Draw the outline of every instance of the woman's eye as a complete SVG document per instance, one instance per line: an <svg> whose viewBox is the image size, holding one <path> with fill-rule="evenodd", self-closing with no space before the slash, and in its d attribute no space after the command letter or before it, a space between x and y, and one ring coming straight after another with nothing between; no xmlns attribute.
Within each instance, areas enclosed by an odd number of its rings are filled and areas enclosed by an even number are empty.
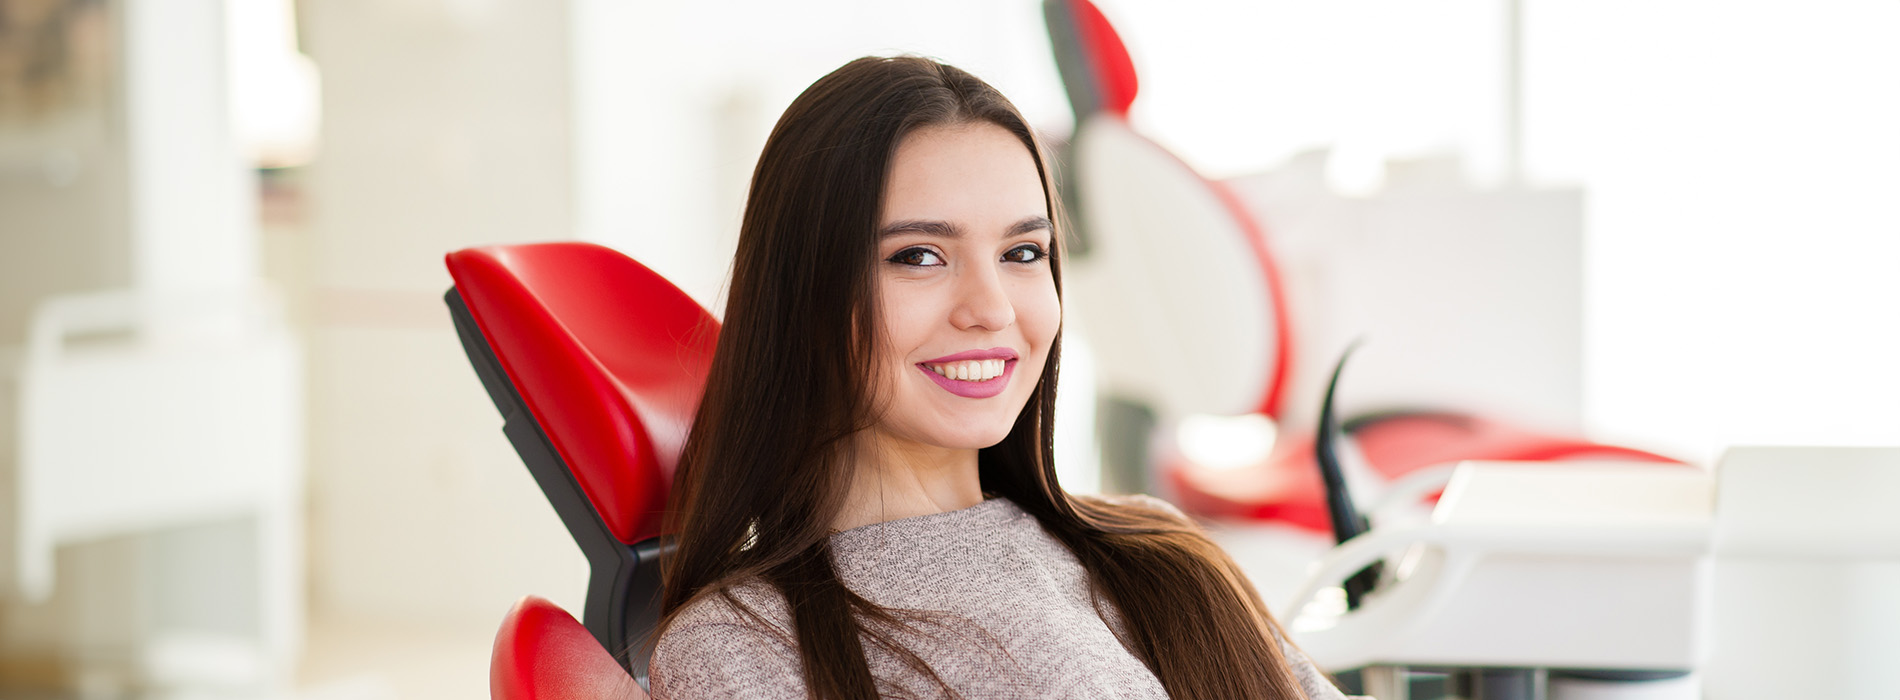
<svg viewBox="0 0 1900 700"><path fill-rule="evenodd" d="M1034 244L1025 244L1009 250L1004 257L1007 262L1025 263L1033 263L1043 259L1048 255L1041 246Z"/></svg>
<svg viewBox="0 0 1900 700"><path fill-rule="evenodd" d="M943 265L943 259L935 251L921 247L905 248L886 260L889 262L916 267Z"/></svg>

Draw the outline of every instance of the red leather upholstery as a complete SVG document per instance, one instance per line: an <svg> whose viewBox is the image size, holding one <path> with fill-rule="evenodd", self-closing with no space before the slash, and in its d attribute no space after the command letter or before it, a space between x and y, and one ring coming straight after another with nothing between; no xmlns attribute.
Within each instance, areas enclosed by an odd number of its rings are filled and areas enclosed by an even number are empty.
<svg viewBox="0 0 1900 700"><path fill-rule="evenodd" d="M650 697L578 621L559 607L540 597L526 596L511 609L498 632L492 652L490 674L492 700L643 700Z"/></svg>
<svg viewBox="0 0 1900 700"><path fill-rule="evenodd" d="M512 382L614 537L629 545L660 534L660 518L677 460L701 394L720 325L699 304L646 267L620 253L598 245L572 242L475 248L448 254L446 262L460 294ZM638 308L646 323L627 323L628 310ZM537 358L531 363L510 361L522 357Z"/></svg>

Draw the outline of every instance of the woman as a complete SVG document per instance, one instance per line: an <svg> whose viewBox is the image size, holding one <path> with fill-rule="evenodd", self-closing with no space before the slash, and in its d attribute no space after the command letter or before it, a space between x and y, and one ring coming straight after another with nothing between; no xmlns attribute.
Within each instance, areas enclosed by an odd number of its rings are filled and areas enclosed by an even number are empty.
<svg viewBox="0 0 1900 700"><path fill-rule="evenodd" d="M1053 467L1052 427L1060 338L1058 202L1033 133L999 92L962 70L917 57L857 59L814 83L788 108L769 138L755 172L733 270L727 314L702 404L677 472L673 502L678 548L666 571L664 611L650 676L656 698L939 697L1336 698L1340 695L1281 636L1260 598L1231 560L1190 522L1160 500L1077 498L1060 490Z"/></svg>

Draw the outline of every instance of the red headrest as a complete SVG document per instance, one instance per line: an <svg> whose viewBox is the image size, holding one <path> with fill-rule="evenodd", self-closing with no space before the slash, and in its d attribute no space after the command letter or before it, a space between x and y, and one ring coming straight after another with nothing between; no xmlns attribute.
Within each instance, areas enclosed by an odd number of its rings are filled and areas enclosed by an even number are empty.
<svg viewBox="0 0 1900 700"><path fill-rule="evenodd" d="M1072 45L1080 55L1066 56L1058 49L1058 62L1080 63L1080 75L1086 76L1086 93L1095 104L1073 106L1079 116L1100 110L1121 116L1126 114L1138 91L1138 81L1130 55L1116 31L1096 6L1087 0L1048 0L1047 12L1051 15L1051 31L1073 32ZM1079 93L1071 90L1072 100Z"/></svg>
<svg viewBox="0 0 1900 700"><path fill-rule="evenodd" d="M529 595L520 600L506 617L494 643L490 667L491 699L496 700L645 700L649 697L587 630L568 613L545 599Z"/></svg>
<svg viewBox="0 0 1900 700"><path fill-rule="evenodd" d="M660 517L684 440L700 400L720 324L691 298L645 266L613 250L587 243L551 243L477 248L450 253L446 261L458 291L506 374L615 538L630 545L660 533Z"/></svg>

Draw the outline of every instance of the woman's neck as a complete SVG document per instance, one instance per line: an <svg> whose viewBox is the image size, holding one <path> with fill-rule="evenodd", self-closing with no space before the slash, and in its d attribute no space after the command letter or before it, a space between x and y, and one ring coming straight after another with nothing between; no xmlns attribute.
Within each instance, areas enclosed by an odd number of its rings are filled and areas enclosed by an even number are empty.
<svg viewBox="0 0 1900 700"><path fill-rule="evenodd" d="M868 432L858 442L855 476L845 502L831 528L836 531L887 521L964 509L983 501L978 472L977 450L949 448L885 439Z"/></svg>

